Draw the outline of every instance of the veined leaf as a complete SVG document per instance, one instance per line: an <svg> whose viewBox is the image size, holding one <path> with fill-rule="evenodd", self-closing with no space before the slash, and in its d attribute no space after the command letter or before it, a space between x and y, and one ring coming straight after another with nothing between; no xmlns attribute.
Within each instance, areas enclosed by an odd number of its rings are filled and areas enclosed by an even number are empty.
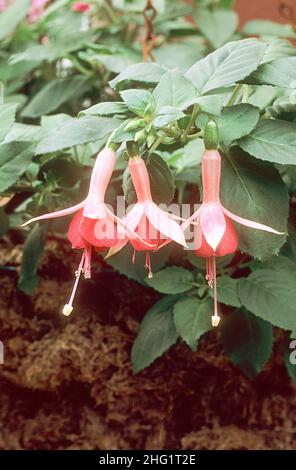
<svg viewBox="0 0 296 470"><path fill-rule="evenodd" d="M272 85L285 88L296 89L296 57L292 56L293 57L282 57L263 64L247 79L248 83L255 84L261 84Z"/></svg>
<svg viewBox="0 0 296 470"><path fill-rule="evenodd" d="M20 176L25 172L32 160L34 153L34 149L36 144L31 142L11 142L0 145L0 191L4 191L17 181Z"/></svg>
<svg viewBox="0 0 296 470"><path fill-rule="evenodd" d="M147 279L146 282L149 286L161 293L168 294L179 294L187 291L191 289L194 284L194 280L192 272L188 270L181 267L167 267L154 275L152 279Z"/></svg>
<svg viewBox="0 0 296 470"><path fill-rule="evenodd" d="M147 83L151 84L158 83L162 76L166 72L165 68L157 64L146 62L148 63L142 63L134 64L128 67L110 82L110 87L118 89L123 89L127 83L137 82L141 83Z"/></svg>
<svg viewBox="0 0 296 470"><path fill-rule="evenodd" d="M154 90L153 94L155 98L157 105L157 109L159 110L165 106L169 106L182 111L193 103L197 97L196 91L194 87L184 76L179 70L174 69L164 74L161 79L159 83Z"/></svg>
<svg viewBox="0 0 296 470"><path fill-rule="evenodd" d="M8 103L6 104L1 104L0 107L0 142L3 140L8 133L12 126L15 120L15 115L18 104L16 103Z"/></svg>
<svg viewBox="0 0 296 470"><path fill-rule="evenodd" d="M239 141L239 146L244 150L259 159L281 164L296 164L296 124L285 121L275 120L261 120L258 125L251 134Z"/></svg>
<svg viewBox="0 0 296 470"><path fill-rule="evenodd" d="M177 341L178 336L173 319L173 307L178 299L178 296L166 296L155 304L146 314L140 326L139 332L131 352L131 359L134 372L135 374L151 364L155 359L159 357L173 345Z"/></svg>
<svg viewBox="0 0 296 470"><path fill-rule="evenodd" d="M125 103L121 102L101 102L88 108L84 110L79 113L79 116L90 115L104 116L113 115L119 115L128 113L129 110Z"/></svg>
<svg viewBox="0 0 296 470"><path fill-rule="evenodd" d="M75 76L77 77L61 78L50 81L46 86L39 91L22 111L22 116L25 117L33 118L50 113L58 108L64 103L71 99L80 95L85 91L85 85L86 79L83 77Z"/></svg>
<svg viewBox="0 0 296 470"><path fill-rule="evenodd" d="M243 305L251 312L263 319L281 328L294 331L296 327L295 307L296 303L295 277L288 268L285 272L282 270L277 271L265 269L260 269L251 273L248 278L243 278L239 280L238 287L238 291L239 297Z"/></svg>
<svg viewBox="0 0 296 470"><path fill-rule="evenodd" d="M231 86L249 75L256 69L261 62L268 44L255 39L246 39L244 40L230 42L221 47L198 62L189 69L185 76L190 80L200 93L205 93L209 91L223 87Z"/></svg>
<svg viewBox="0 0 296 470"><path fill-rule="evenodd" d="M250 378L252 378L259 374L272 353L273 337L273 332L271 324L255 316L243 309L233 311L223 322L222 325L222 333L221 337L224 347L232 362L236 365Z"/></svg>
<svg viewBox="0 0 296 470"><path fill-rule="evenodd" d="M201 302L195 298L186 298L177 302L174 307L174 320L177 332L193 351L196 351L199 339L203 334L212 329L211 321L212 309L211 302Z"/></svg>
<svg viewBox="0 0 296 470"><path fill-rule="evenodd" d="M203 34L216 49L221 46L228 40L229 40L236 30L238 23L238 19L237 14L233 11L223 9L219 9L211 11L205 8L199 8L196 17L197 24L200 30Z"/></svg>
<svg viewBox="0 0 296 470"><path fill-rule="evenodd" d="M268 20L251 20L246 23L243 29L243 33L248 35L273 36L285 38L292 38L296 36L291 25L289 24L282 24Z"/></svg>
<svg viewBox="0 0 296 470"><path fill-rule="evenodd" d="M127 107L133 112L139 116L144 117L146 112L152 115L154 113L156 106L155 100L153 96L150 92L146 90L136 89L126 90L121 92L120 94Z"/></svg>
<svg viewBox="0 0 296 470"><path fill-rule="evenodd" d="M237 293L238 280L232 278L228 276L222 276L217 278L217 295L218 301L226 305L236 307L240 307L241 303ZM213 289L209 291L211 297L214 297Z"/></svg>
<svg viewBox="0 0 296 470"><path fill-rule="evenodd" d="M254 128L257 124L260 116L259 109L249 104L240 104L232 106L228 106L223 109L221 116L217 116L216 121L219 127L220 139L227 145L228 145L235 140L240 138L250 133Z"/></svg>
<svg viewBox="0 0 296 470"><path fill-rule="evenodd" d="M289 199L286 187L278 172L271 164L257 160L239 150L233 150L230 156L223 159L222 166L221 197L222 204L229 210L239 216L261 223L268 225L279 231L285 232L287 228L287 221L289 209ZM253 256L262 259L278 253L278 251L285 241L287 235L277 235L254 229L235 223L236 228L239 236L239 248Z"/></svg>

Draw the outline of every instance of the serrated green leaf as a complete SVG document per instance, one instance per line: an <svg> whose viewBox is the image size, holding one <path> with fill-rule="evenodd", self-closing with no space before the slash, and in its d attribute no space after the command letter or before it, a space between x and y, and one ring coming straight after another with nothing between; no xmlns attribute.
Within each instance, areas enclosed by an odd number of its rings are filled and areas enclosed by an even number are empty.
<svg viewBox="0 0 296 470"><path fill-rule="evenodd" d="M156 128L160 128L180 119L184 117L184 113L180 110L171 106L165 106L158 110L157 115L154 120L153 123Z"/></svg>
<svg viewBox="0 0 296 470"><path fill-rule="evenodd" d="M253 272L246 278L240 279L238 285L238 294L242 304L252 313L278 327L289 330L296 330L296 325L295 307L296 301L296 291L294 287L295 281L294 282L295 274L288 269L285 271L281 270L277 271L275 270L261 269Z"/></svg>
<svg viewBox="0 0 296 470"><path fill-rule="evenodd" d="M282 57L267 63L262 64L248 79L248 83L255 84L259 84L272 85L284 88L296 89L296 57Z"/></svg>
<svg viewBox="0 0 296 470"><path fill-rule="evenodd" d="M252 133L238 142L239 146L244 150L259 159L275 163L296 165L296 124L278 120L261 120Z"/></svg>
<svg viewBox="0 0 296 470"><path fill-rule="evenodd" d="M193 351L197 350L198 341L201 336L212 328L211 321L212 310L211 306L211 302L201 302L195 298L187 298L177 302L174 307L174 320L177 332Z"/></svg>
<svg viewBox="0 0 296 470"><path fill-rule="evenodd" d="M12 33L17 26L26 16L30 6L30 0L17 0L11 4L7 9L1 12L0 21L0 40L3 40L8 34Z"/></svg>
<svg viewBox="0 0 296 470"><path fill-rule="evenodd" d="M101 140L104 141L108 137L110 133L120 125L121 121L115 119L91 116L85 116L78 119L68 119L58 127L49 131L39 143L36 149L36 154L43 154L58 151L78 145Z"/></svg>
<svg viewBox="0 0 296 470"><path fill-rule="evenodd" d="M16 103L6 103L0 105L0 142L3 140L8 133L12 126L15 120L15 115L18 104Z"/></svg>
<svg viewBox="0 0 296 470"><path fill-rule="evenodd" d="M240 307L241 303L237 293L238 280L232 278L228 276L222 276L217 278L217 295L218 301L226 305L236 307ZM212 298L214 295L212 288L209 292Z"/></svg>
<svg viewBox="0 0 296 470"><path fill-rule="evenodd" d="M4 191L17 181L18 178L25 172L32 160L34 153L35 143L29 142L11 142L0 145L0 191Z"/></svg>
<svg viewBox="0 0 296 470"><path fill-rule="evenodd" d="M85 90L85 85L86 81L85 77L75 76L77 77L59 78L51 81L43 88L39 92L33 96L33 98L23 110L21 114L24 117L34 118L54 111L67 101L82 94Z"/></svg>
<svg viewBox="0 0 296 470"><path fill-rule="evenodd" d="M173 307L178 299L178 296L167 296L156 303L146 314L140 326L139 332L132 349L131 358L134 374L140 371L151 364L155 359L159 357L173 345L177 340L178 336L173 319Z"/></svg>
<svg viewBox="0 0 296 470"><path fill-rule="evenodd" d="M47 236L47 224L40 225L36 224L33 228L29 234L24 245L20 274L18 282L18 286L19 290L20 290L28 295L32 294L38 283L38 277L37 272L40 261L43 255L46 240Z"/></svg>
<svg viewBox="0 0 296 470"><path fill-rule="evenodd" d="M224 347L232 362L236 365L250 378L252 378L259 374L272 353L273 337L273 333L271 324L255 316L243 309L237 310L226 317L222 323L221 333L221 337Z"/></svg>
<svg viewBox="0 0 296 470"><path fill-rule="evenodd" d="M220 138L222 142L226 145L230 145L233 141L242 137L250 133L254 129L258 122L260 115L259 109L249 104L237 104L239 105L229 106L224 108L221 115L216 117L216 121L218 125L219 129Z"/></svg>
<svg viewBox="0 0 296 470"><path fill-rule="evenodd" d="M182 111L192 104L196 100L197 94L195 89L193 86L184 76L179 70L174 69L164 74L161 78L159 83L154 90L153 95L154 95L158 110L162 110L160 109L168 106L178 110Z"/></svg>
<svg viewBox="0 0 296 470"><path fill-rule="evenodd" d="M153 95L149 91L145 90L137 89L126 90L121 92L120 94L127 107L133 112L139 116L144 118L147 107L149 107L149 111L152 115L155 112L156 104Z"/></svg>
<svg viewBox="0 0 296 470"><path fill-rule="evenodd" d="M229 157L223 159L222 166L221 199L222 205L235 214L244 218L268 225L279 231L285 232L287 228L287 221L289 209L289 199L286 187L278 172L271 164L257 160L237 149L233 149ZM263 259L278 253L278 251L285 241L286 235L277 235L258 230L252 229L239 224L235 224L239 237L239 246L240 250L244 251L257 258Z"/></svg>
<svg viewBox="0 0 296 470"><path fill-rule="evenodd" d="M222 46L227 40L229 40L236 30L238 23L238 19L237 14L233 11L229 11L222 9L218 9L211 11L205 8L198 9L196 18L198 27L202 33L215 48Z"/></svg>
<svg viewBox="0 0 296 470"><path fill-rule="evenodd" d="M144 83L153 84L158 83L162 76L166 72L165 68L157 64L146 62L148 63L142 63L134 64L128 67L122 72L114 79L110 81L110 87L118 89L123 89L127 83Z"/></svg>
<svg viewBox="0 0 296 470"><path fill-rule="evenodd" d="M154 275L152 279L147 279L146 282L149 286L161 293L166 294L178 294L183 293L193 288L194 282L194 278L192 272L188 270L181 267L167 267Z"/></svg>
<svg viewBox="0 0 296 470"><path fill-rule="evenodd" d="M221 47L198 62L189 69L185 76L190 80L200 93L205 93L209 91L223 87L231 86L238 81L246 77L257 68L261 61L268 44L255 39L246 39L244 40L230 42Z"/></svg>
<svg viewBox="0 0 296 470"><path fill-rule="evenodd" d="M121 102L101 102L88 108L84 110L79 113L79 116L90 115L104 116L113 115L118 115L125 114L129 111L128 108L125 103Z"/></svg>

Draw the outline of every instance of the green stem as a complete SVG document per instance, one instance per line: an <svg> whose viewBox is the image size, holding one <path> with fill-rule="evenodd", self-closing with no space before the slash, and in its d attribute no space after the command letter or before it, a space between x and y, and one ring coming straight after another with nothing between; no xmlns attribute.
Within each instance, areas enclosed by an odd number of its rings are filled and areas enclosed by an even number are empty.
<svg viewBox="0 0 296 470"><path fill-rule="evenodd" d="M199 110L199 107L196 103L193 108L192 114L189 122L187 126L183 135L183 137L187 137L190 131L193 124L194 123Z"/></svg>
<svg viewBox="0 0 296 470"><path fill-rule="evenodd" d="M235 102L237 98L238 97L242 87L242 84L237 84L227 104L227 106L232 106Z"/></svg>

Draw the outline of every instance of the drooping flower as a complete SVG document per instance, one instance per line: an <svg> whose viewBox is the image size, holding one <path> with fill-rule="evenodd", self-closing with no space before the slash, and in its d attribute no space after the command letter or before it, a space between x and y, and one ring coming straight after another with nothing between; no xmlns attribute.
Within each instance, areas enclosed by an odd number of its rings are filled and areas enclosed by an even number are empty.
<svg viewBox="0 0 296 470"><path fill-rule="evenodd" d="M216 257L224 256L235 252L238 245L238 236L235 228L231 220L251 228L257 229L280 235L281 233L268 226L246 219L234 214L221 205L219 194L220 190L221 162L221 156L217 150L205 150L202 160L203 201L201 207L186 221L181 225L184 230L192 223L197 224L194 236L194 249L197 256L206 258L206 278L210 286L214 288L214 313L212 317L212 322L213 326L218 326L220 319L218 312L216 281Z"/></svg>
<svg viewBox="0 0 296 470"><path fill-rule="evenodd" d="M22 225L25 226L33 222L43 220L66 216L77 212L70 225L68 236L73 248L83 249L83 255L76 275L77 275L73 291L69 302L64 308L63 314L69 315L73 309L72 304L80 275L83 271L85 277L89 278L91 274L91 256L92 246L98 250L113 247L118 241L118 225L121 225L121 236L125 236L125 224L116 216L112 212L105 203L105 194L114 169L116 159L114 151L106 146L98 155L93 169L89 187L89 191L86 199L72 207L39 216L31 219Z"/></svg>
<svg viewBox="0 0 296 470"><path fill-rule="evenodd" d="M90 4L86 2L76 2L72 5L71 9L76 12L83 13L85 13L89 11L90 9Z"/></svg>
<svg viewBox="0 0 296 470"><path fill-rule="evenodd" d="M144 160L139 156L134 156L129 159L129 169L136 193L138 201L123 220L125 224L129 229L125 237L109 250L108 257L116 253L120 250L130 241L134 249L133 263L137 251L146 251L146 263L145 267L148 268L148 277L152 278L152 272L149 251L158 249L161 244L164 240L174 241L186 247L185 237L178 223L171 219L173 216L161 209L153 202L151 192L149 175ZM134 233L138 234L139 238L135 238Z"/></svg>

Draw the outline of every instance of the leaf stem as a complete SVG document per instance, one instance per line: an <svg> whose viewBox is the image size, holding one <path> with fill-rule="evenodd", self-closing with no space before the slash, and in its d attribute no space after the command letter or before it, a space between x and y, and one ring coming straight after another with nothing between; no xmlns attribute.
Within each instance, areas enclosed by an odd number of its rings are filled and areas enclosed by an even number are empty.
<svg viewBox="0 0 296 470"><path fill-rule="evenodd" d="M237 84L227 104L227 106L231 106L234 105L237 98L238 97L242 87L242 84Z"/></svg>

